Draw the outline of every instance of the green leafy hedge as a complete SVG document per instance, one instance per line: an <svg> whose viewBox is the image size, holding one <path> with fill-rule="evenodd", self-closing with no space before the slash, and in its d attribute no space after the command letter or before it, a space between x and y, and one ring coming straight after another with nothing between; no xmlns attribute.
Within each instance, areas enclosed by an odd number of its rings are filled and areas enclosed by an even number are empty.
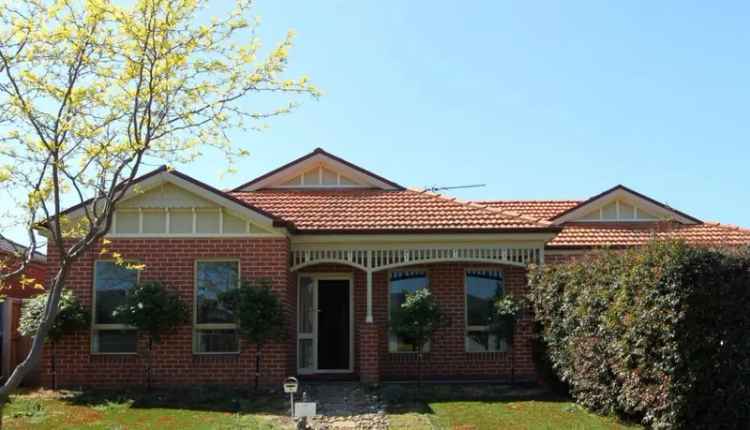
<svg viewBox="0 0 750 430"><path fill-rule="evenodd" d="M648 246L623 252L605 252L568 263L534 268L530 272L531 299L551 361L561 379L570 385L571 393L579 403L596 412L636 418L652 428L750 428L750 251L728 251L691 247L679 242L653 242Z"/></svg>

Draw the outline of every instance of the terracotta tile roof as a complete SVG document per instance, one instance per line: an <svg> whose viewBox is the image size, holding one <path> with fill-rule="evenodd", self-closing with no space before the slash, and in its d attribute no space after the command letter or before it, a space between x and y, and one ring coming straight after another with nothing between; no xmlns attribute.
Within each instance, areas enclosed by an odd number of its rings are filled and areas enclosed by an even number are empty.
<svg viewBox="0 0 750 430"><path fill-rule="evenodd" d="M684 240L691 244L704 245L734 246L750 244L750 230L728 225L724 225L717 223L708 223L687 225L676 223L621 223L617 224L567 223L558 235L546 245L551 248L621 247L625 246L642 245L654 238L670 238Z"/></svg>
<svg viewBox="0 0 750 430"><path fill-rule="evenodd" d="M711 244L732 246L750 244L750 230L734 226L715 223L684 224L672 223L578 223L563 223L561 232L546 245L550 248L623 247L644 244L656 236L662 238L668 237L682 239L694 244ZM480 201L474 203L493 208L514 211L524 215L550 220L582 203L578 200L532 200L526 201L512 200Z"/></svg>
<svg viewBox="0 0 750 430"><path fill-rule="evenodd" d="M530 200L526 201L516 200L498 200L496 201L478 201L474 203L486 206L490 208L513 211L525 215L537 218L548 220L553 218L557 215L579 205L583 201L579 200Z"/></svg>
<svg viewBox="0 0 750 430"><path fill-rule="evenodd" d="M374 232L477 231L533 231L537 230L554 231L559 230L548 222L514 212L500 209L491 209L477 204L462 202L435 194L413 190L379 190L373 189L355 190L275 190L266 189L252 192L231 192L232 196L292 223L299 231L312 232Z"/></svg>

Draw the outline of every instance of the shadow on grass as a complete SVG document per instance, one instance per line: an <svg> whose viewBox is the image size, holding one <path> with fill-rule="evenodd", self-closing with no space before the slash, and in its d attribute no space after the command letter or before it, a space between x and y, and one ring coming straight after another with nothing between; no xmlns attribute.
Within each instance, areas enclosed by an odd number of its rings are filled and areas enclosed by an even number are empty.
<svg viewBox="0 0 750 430"><path fill-rule="evenodd" d="M77 391L72 391L61 397L61 400L73 405L90 407L95 409L118 408L145 409L174 409L248 414L283 415L288 413L288 400L284 395L277 392L263 391L256 392L240 389L230 389L219 386L198 386L189 388L173 389L157 389L147 392L137 389L114 391L97 390Z"/></svg>
<svg viewBox="0 0 750 430"><path fill-rule="evenodd" d="M416 413L421 414L435 414L429 403L437 403L464 402L469 401L487 404L508 403L526 401L538 401L560 403L571 402L570 398L553 393L543 389L536 385L527 385L519 384L515 385L501 384L471 383L455 383L423 384L420 388L414 384L392 383L384 383L381 389L381 396L387 405L389 413L396 414Z"/></svg>

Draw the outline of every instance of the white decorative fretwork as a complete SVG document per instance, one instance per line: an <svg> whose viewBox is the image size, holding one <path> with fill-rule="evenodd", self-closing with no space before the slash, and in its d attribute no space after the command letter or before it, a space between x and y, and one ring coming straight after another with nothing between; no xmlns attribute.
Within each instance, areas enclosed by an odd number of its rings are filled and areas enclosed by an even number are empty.
<svg viewBox="0 0 750 430"><path fill-rule="evenodd" d="M292 249L290 265L292 271L311 265L325 263L343 264L359 268L366 271L375 271L417 264L463 261L470 262L483 262L523 266L540 263L542 252L540 248L496 247L454 247L450 248L358 249Z"/></svg>

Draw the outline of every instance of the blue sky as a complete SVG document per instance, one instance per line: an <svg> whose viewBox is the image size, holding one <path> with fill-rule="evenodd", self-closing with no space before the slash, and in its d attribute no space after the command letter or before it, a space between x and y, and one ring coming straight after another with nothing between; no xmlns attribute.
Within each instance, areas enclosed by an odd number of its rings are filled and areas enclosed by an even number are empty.
<svg viewBox="0 0 750 430"><path fill-rule="evenodd" d="M748 127L750 18L750 2L721 2L721 7L707 2L623 2L429 1L258 0L256 10L262 18L262 38L267 46L280 39L290 27L299 33L291 57L291 75L306 73L326 94L318 101L308 101L294 114L272 121L270 130L233 135L253 155L240 163L240 174L219 178L221 161L212 156L179 169L219 187L232 187L319 147L408 186L488 184L483 188L450 193L464 199L549 199L586 198L621 183L702 219L750 226L749 135Z"/></svg>

